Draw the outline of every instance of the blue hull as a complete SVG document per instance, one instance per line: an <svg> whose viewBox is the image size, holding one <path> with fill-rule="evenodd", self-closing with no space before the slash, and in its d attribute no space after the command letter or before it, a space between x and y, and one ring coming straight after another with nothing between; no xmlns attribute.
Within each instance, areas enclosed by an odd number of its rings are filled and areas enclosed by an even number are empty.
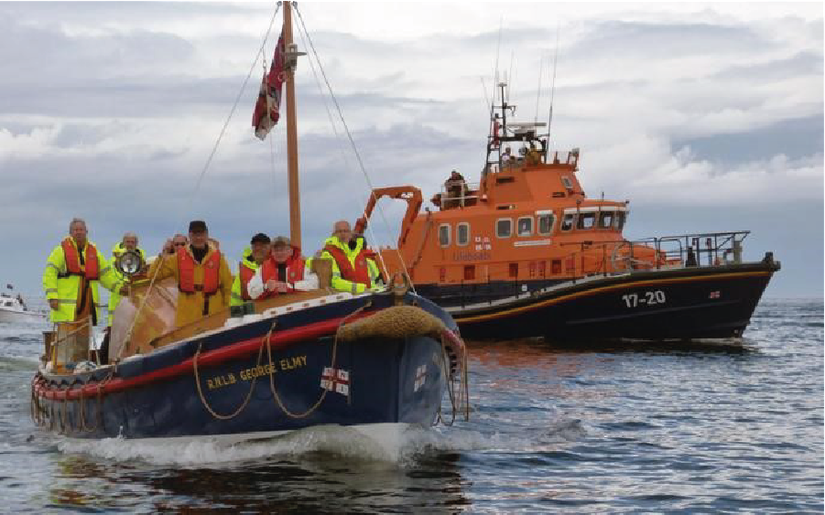
<svg viewBox="0 0 825 515"><path fill-rule="evenodd" d="M366 314L392 305L389 296L371 295L279 316L268 347L262 343L273 324L273 317L177 342L144 356L134 357L119 364L114 374L107 368L85 374L57 375L40 372L33 382L32 413L39 425L75 438L104 438L108 437L151 438L242 434L293 430L321 424L347 425L385 423L433 424L449 380L451 364L439 339L424 335L393 339L363 339L350 342L336 341L334 336L337 320L354 312L371 298L373 304L362 313ZM450 331L457 327L448 314L425 299L409 294L404 298L443 320ZM283 342L279 337L326 324L334 329L328 334L316 334ZM54 398L71 385L76 394L85 383L83 397ZM98 385L103 393L96 396Z"/></svg>

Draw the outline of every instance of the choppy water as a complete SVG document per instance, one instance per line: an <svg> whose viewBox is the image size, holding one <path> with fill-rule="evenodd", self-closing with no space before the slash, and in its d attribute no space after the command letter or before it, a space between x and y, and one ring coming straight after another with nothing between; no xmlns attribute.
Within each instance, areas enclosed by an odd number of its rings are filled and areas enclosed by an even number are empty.
<svg viewBox="0 0 825 515"><path fill-rule="evenodd" d="M377 443L351 431L324 428L302 431L282 438L233 446L199 443L175 446L124 441L70 442L35 429L29 418L29 383L40 348L40 327L0 325L0 484L3 512L104 511L149 512L211 509L231 511L440 512L767 512L823 513L823 301L763 300L746 332L744 348L598 349L553 349L536 340L473 345L471 356L471 394L474 411L470 420L451 427L410 432L400 444Z"/></svg>

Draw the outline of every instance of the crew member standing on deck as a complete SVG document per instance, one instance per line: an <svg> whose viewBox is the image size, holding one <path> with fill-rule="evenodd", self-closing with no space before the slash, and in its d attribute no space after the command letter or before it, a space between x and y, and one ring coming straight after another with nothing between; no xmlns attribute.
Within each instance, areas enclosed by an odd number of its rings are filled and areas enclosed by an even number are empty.
<svg viewBox="0 0 825 515"><path fill-rule="evenodd" d="M252 299L248 290L249 283L260 267L270 256L271 250L271 240L265 233L257 233L251 240L250 247L244 250L242 257L239 264L239 274L235 277L232 288L231 299L230 306L239 306Z"/></svg>
<svg viewBox="0 0 825 515"><path fill-rule="evenodd" d="M380 289L383 282L379 269L374 260L368 257L369 253L363 238L353 239L350 224L346 221L339 221L334 224L333 235L325 241L325 245L321 257L333 260L331 285L334 289L355 294L362 293L368 289Z"/></svg>
<svg viewBox="0 0 825 515"><path fill-rule="evenodd" d="M124 283L128 282L128 278L120 273L115 265L117 259L127 251L131 250L139 253L143 262L145 267L146 261L146 256L144 250L138 247L138 236L133 232L126 232L123 237L121 242L117 243L112 249L112 267L119 280ZM120 300L120 295L116 292L112 292L109 299L108 310L108 327L111 328L113 319L114 312Z"/></svg>
<svg viewBox="0 0 825 515"><path fill-rule="evenodd" d="M205 222L199 220L189 223L189 245L176 248L175 255L162 254L152 265L146 275L158 281L170 277L177 278L179 292L176 315L176 327L181 327L220 310L229 305L233 278L225 258L209 239L208 230ZM155 268L161 267L155 278Z"/></svg>
<svg viewBox="0 0 825 515"><path fill-rule="evenodd" d="M121 242L117 243L112 249L112 259L111 266L119 281L127 284L143 276L139 275L131 278L121 274L116 265L116 260L127 251L134 251L138 252L144 265L142 272L146 272L146 256L144 250L138 247L138 236L133 232L126 232L123 237ZM108 364L108 353L111 329L115 311L122 296L116 290L110 293L108 308L108 321L104 339L100 347L99 358L102 364Z"/></svg>
<svg viewBox="0 0 825 515"><path fill-rule="evenodd" d="M83 324L91 317L91 325L97 325L101 305L98 290L98 282L111 291L118 291L125 293L126 288L113 269L106 261L104 256L98 252L95 245L87 240L87 228L84 220L75 217L69 225L69 235L49 255L42 279L44 292L50 308L50 320L58 325L78 323ZM88 348L78 345L67 352L67 363L87 359Z"/></svg>

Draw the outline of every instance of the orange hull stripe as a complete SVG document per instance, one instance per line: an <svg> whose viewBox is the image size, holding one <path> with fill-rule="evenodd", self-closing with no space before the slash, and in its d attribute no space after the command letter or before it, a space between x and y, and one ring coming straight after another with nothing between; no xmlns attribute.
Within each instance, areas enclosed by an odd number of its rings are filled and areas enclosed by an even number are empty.
<svg viewBox="0 0 825 515"><path fill-rule="evenodd" d="M500 318L516 313L538 309L542 307L558 303L562 301L588 296L607 291L624 289L630 286L626 284L619 284L575 293L544 301L536 304L510 309L492 314L464 317L454 316L455 320L460 323L484 321ZM632 287L637 287L660 284L665 284L722 279L730 279L754 276L770 276L773 272L739 272L700 277L692 277L641 281L632 283Z"/></svg>

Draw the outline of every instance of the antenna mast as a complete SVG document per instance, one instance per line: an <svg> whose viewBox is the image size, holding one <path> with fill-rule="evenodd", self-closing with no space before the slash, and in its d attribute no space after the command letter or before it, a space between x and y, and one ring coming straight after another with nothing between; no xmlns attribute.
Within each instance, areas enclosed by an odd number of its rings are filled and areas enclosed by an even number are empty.
<svg viewBox="0 0 825 515"><path fill-rule="evenodd" d="M553 65L553 72L551 90L551 97L548 122L547 139L548 144L545 150L545 159L547 159L549 152L551 131L553 112L553 107L555 87L557 61L559 45L560 21L557 25L557 34Z"/></svg>

